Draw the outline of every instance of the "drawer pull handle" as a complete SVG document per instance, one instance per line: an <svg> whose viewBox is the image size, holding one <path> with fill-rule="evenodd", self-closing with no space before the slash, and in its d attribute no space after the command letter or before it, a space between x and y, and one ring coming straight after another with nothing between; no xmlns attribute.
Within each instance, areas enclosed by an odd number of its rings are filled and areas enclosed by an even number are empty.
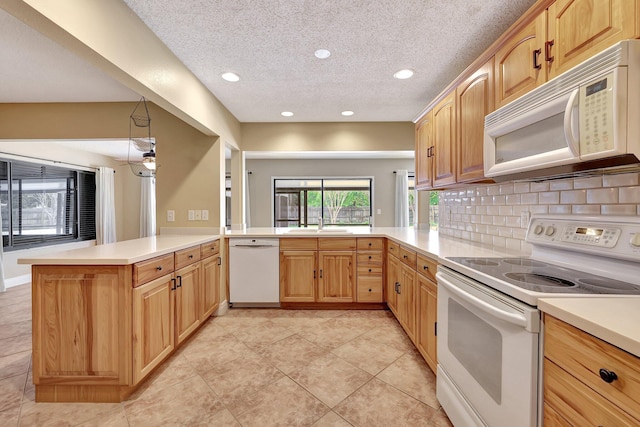
<svg viewBox="0 0 640 427"><path fill-rule="evenodd" d="M618 379L618 378L615 372L614 372L603 368L599 370L600 377L607 383L611 383L616 380Z"/></svg>
<svg viewBox="0 0 640 427"><path fill-rule="evenodd" d="M533 68L539 70L541 69L541 64L538 63L538 58L542 51L540 50L542 49L537 49L532 52L533 56Z"/></svg>
<svg viewBox="0 0 640 427"><path fill-rule="evenodd" d="M189 259L193 259L194 256L193 255L189 255L188 257Z"/></svg>
<svg viewBox="0 0 640 427"><path fill-rule="evenodd" d="M372 272L372 269L368 269L368 272Z"/></svg>
<svg viewBox="0 0 640 427"><path fill-rule="evenodd" d="M406 259L409 257L407 255L403 255L403 258Z"/></svg>
<svg viewBox="0 0 640 427"><path fill-rule="evenodd" d="M425 270L429 270L429 267L426 265L424 265L423 268Z"/></svg>
<svg viewBox="0 0 640 427"><path fill-rule="evenodd" d="M372 260L372 256L368 256L369 261L371 258Z"/></svg>
<svg viewBox="0 0 640 427"><path fill-rule="evenodd" d="M156 268L157 271L162 271L162 266L159 266L157 267Z"/></svg>
<svg viewBox="0 0 640 427"><path fill-rule="evenodd" d="M368 288L368 292L372 292L372 291L371 287L369 290Z"/></svg>

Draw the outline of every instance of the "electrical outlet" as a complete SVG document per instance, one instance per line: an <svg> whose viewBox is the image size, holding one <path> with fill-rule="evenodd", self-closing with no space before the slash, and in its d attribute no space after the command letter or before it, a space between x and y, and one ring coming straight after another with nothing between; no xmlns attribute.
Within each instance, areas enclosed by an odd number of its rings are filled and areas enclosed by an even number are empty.
<svg viewBox="0 0 640 427"><path fill-rule="evenodd" d="M193 210L188 210L188 221L194 221L195 219L195 211Z"/></svg>
<svg viewBox="0 0 640 427"><path fill-rule="evenodd" d="M521 212L521 227L523 228L527 228L530 220L530 211L526 210Z"/></svg>
<svg viewBox="0 0 640 427"><path fill-rule="evenodd" d="M202 220L204 221L208 221L209 219L209 214L208 210L204 209L206 210L202 210Z"/></svg>
<svg viewBox="0 0 640 427"><path fill-rule="evenodd" d="M167 210L167 222L174 222L175 220L175 211L173 210Z"/></svg>
<svg viewBox="0 0 640 427"><path fill-rule="evenodd" d="M377 209L377 214L380 215L382 214L382 209Z"/></svg>
<svg viewBox="0 0 640 427"><path fill-rule="evenodd" d="M195 220L197 221L201 221L202 219L202 214L201 210L195 210Z"/></svg>

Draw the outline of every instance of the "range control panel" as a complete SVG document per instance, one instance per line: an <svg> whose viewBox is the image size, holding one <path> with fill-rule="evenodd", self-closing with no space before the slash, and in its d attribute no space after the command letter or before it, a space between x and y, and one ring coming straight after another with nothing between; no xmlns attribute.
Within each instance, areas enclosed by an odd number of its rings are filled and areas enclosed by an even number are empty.
<svg viewBox="0 0 640 427"><path fill-rule="evenodd" d="M527 233L526 241L535 245L544 245L578 251L589 252L605 251L608 256L621 256L625 258L640 258L640 220L636 217L588 217L580 218L541 216L532 218Z"/></svg>

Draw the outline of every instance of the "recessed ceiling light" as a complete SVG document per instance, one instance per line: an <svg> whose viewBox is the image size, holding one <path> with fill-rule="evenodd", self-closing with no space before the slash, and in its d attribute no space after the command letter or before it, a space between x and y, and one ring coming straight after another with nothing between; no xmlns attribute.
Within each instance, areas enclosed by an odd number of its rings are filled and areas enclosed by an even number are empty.
<svg viewBox="0 0 640 427"><path fill-rule="evenodd" d="M346 116L350 116L354 115L354 112L350 110L346 110L341 112L341 115Z"/></svg>
<svg viewBox="0 0 640 427"><path fill-rule="evenodd" d="M226 72L221 75L221 76L223 79L229 82L236 82L240 80L240 78L237 74L230 72Z"/></svg>
<svg viewBox="0 0 640 427"><path fill-rule="evenodd" d="M317 49L314 54L316 57L320 59L324 59L328 58L331 54L331 53L329 50L325 49Z"/></svg>
<svg viewBox="0 0 640 427"><path fill-rule="evenodd" d="M394 78L399 79L406 79L410 78L414 75L414 71L410 69L403 69L398 71L394 74Z"/></svg>
<svg viewBox="0 0 640 427"><path fill-rule="evenodd" d="M285 111L281 112L281 115L285 117L290 117L294 115L294 113L289 111Z"/></svg>

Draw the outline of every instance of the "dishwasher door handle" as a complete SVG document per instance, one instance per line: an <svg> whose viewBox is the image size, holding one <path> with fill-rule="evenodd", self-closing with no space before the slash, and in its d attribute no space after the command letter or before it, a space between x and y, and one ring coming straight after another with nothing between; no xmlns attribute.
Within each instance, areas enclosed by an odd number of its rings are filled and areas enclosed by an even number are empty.
<svg viewBox="0 0 640 427"><path fill-rule="evenodd" d="M231 247L242 248L271 248L275 247L277 248L279 246L267 245L236 245Z"/></svg>

